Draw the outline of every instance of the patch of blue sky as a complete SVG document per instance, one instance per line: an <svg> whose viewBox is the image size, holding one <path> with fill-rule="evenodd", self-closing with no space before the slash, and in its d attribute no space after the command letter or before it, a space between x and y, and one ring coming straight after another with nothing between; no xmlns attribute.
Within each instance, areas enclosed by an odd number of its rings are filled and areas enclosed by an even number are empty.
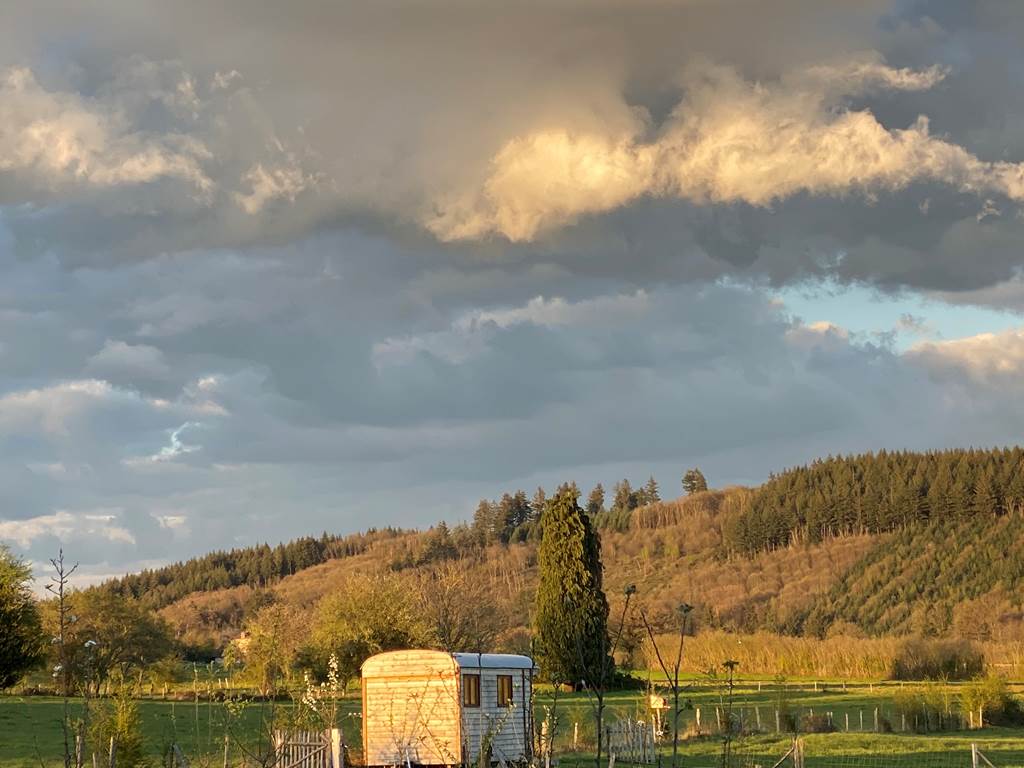
<svg viewBox="0 0 1024 768"><path fill-rule="evenodd" d="M948 340L973 336L984 333L995 333L1024 325L1024 318L1010 311L969 305L949 304L937 298L913 291L894 293L882 292L867 286L816 281L797 284L773 291L773 295L784 304L788 313L806 324L827 322L845 329L858 337L892 343L896 351L902 351L922 341Z"/></svg>

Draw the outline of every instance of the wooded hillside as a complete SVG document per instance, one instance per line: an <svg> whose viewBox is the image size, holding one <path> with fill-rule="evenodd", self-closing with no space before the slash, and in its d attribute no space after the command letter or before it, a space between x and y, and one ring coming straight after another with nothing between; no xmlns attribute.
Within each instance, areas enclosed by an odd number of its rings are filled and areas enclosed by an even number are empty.
<svg viewBox="0 0 1024 768"><path fill-rule="evenodd" d="M1024 575L1024 450L1016 449L922 453L889 452L828 459L780 473L759 487L704 491L663 502L653 478L636 491L625 481L616 484L608 507L601 486L590 492L585 504L601 534L606 587L613 607L626 584L637 584L639 599L656 622L684 601L696 606L694 626L740 632L767 631L783 634L955 635L979 639L1024 639L1020 589ZM425 532L388 530L338 537L305 538L274 548L263 546L215 554L108 583L100 588L137 596L170 620L179 638L200 654L214 653L239 632L246 617L272 601L308 609L355 575L382 569L415 582L443 562L456 563L472 582L486 585L501 627L497 643L506 650L523 650L536 578L537 509L546 499L543 489L531 497L521 490L479 504L472 522L453 526L441 523Z"/></svg>

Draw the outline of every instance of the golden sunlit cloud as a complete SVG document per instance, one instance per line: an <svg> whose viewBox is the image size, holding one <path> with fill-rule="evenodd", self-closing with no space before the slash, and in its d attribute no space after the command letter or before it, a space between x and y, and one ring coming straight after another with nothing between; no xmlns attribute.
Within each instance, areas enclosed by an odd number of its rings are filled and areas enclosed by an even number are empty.
<svg viewBox="0 0 1024 768"><path fill-rule="evenodd" d="M906 129L888 129L869 111L844 108L842 98L869 90L922 90L935 86L945 75L939 68L917 71L890 68L871 58L840 65L821 65L769 85L747 81L731 68L709 65L694 66L685 76L685 97L651 141L643 138L651 127L640 118L631 132L620 136L547 129L510 140L496 153L483 183L443 199L424 224L441 240L464 240L499 235L513 241L530 241L540 233L571 223L582 216L614 210L644 196L677 198L702 203L743 203L763 207L800 193L822 196L871 195L902 189L917 181L938 182L969 193L1004 195L1013 200L1024 200L1024 165L1008 162L985 162L958 145L930 135L928 118L922 116Z"/></svg>

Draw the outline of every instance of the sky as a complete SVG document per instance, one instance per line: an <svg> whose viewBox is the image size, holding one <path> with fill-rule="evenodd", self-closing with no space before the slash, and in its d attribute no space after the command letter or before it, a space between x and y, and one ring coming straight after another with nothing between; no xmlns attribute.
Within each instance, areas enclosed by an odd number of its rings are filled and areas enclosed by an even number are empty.
<svg viewBox="0 0 1024 768"><path fill-rule="evenodd" d="M455 0L350 2L43 0L6 7L0 34L0 540L41 569L62 545L83 583L220 549L311 534L466 520L480 498L574 480L582 487L656 477L665 496L679 494L682 471L697 465L715 486L759 483L767 474L826 455L874 450L1008 445L1021 439L1024 359L1024 8L1018 2L758 0Z"/></svg>

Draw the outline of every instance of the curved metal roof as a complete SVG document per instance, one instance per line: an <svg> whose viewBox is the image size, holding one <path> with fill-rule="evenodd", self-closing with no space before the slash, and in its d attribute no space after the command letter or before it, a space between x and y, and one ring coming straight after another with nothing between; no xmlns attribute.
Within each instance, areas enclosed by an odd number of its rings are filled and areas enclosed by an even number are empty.
<svg viewBox="0 0 1024 768"><path fill-rule="evenodd" d="M483 654L461 652L451 654L459 668L502 669L534 669L534 663L532 659L526 656L513 654L482 653Z"/></svg>

